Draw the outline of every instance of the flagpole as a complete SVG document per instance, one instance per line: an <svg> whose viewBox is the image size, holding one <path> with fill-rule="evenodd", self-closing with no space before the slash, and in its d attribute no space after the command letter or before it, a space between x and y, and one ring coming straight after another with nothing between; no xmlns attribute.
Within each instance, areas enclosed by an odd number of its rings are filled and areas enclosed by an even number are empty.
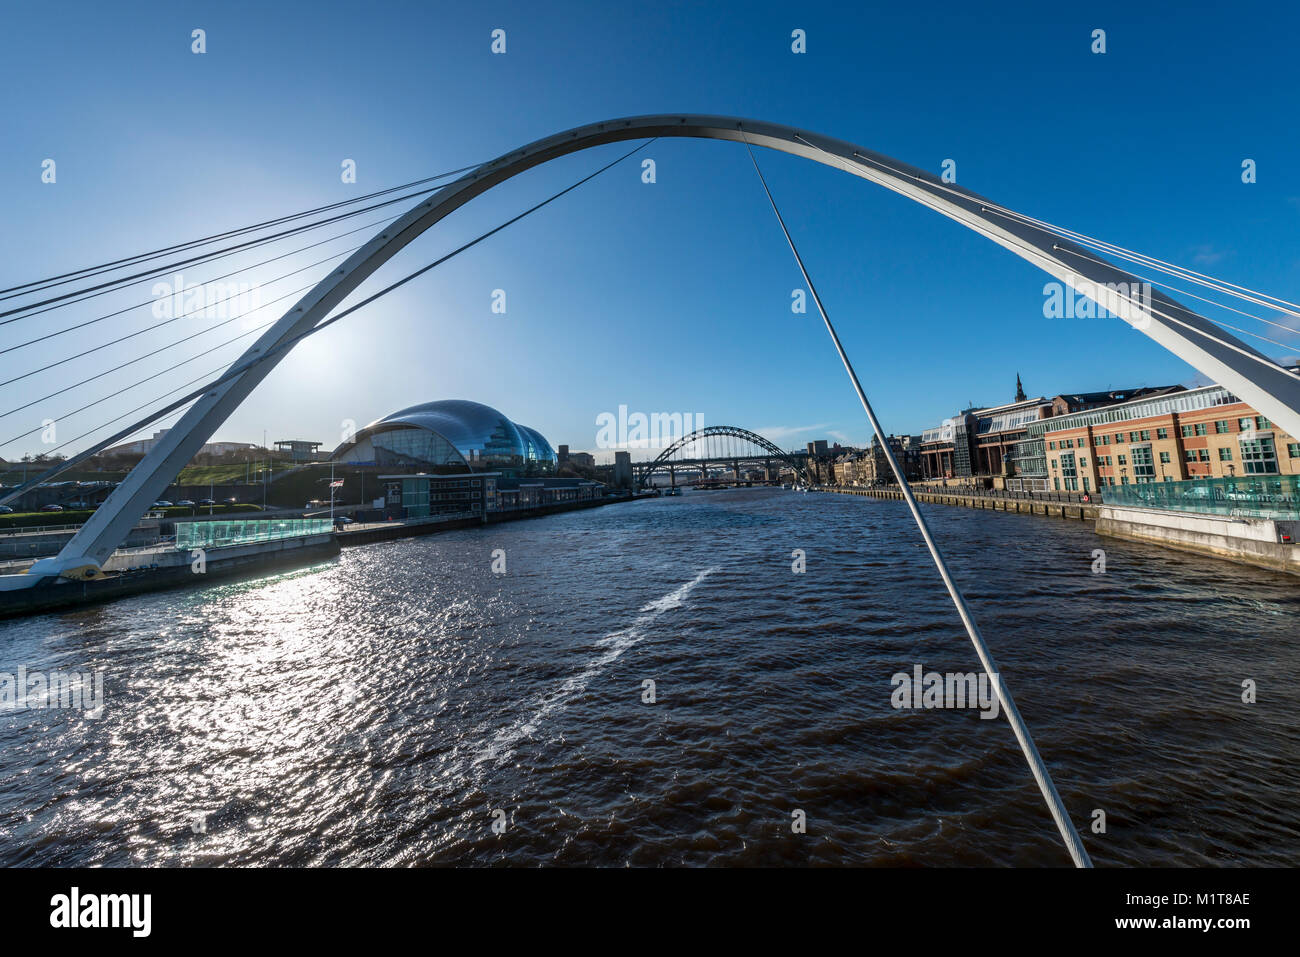
<svg viewBox="0 0 1300 957"><path fill-rule="evenodd" d="M331 525L333 525L334 515L334 498L335 494L334 487L334 462L331 460L330 492L331 500Z"/></svg>

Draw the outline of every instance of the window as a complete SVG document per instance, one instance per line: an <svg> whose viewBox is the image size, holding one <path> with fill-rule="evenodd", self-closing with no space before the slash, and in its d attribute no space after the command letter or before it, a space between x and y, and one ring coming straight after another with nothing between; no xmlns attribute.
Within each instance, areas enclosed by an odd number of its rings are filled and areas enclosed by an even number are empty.
<svg viewBox="0 0 1300 957"><path fill-rule="evenodd" d="M1215 434L1226 434L1230 432L1229 424L1227 420L1217 420L1215 423Z"/></svg>
<svg viewBox="0 0 1300 957"><path fill-rule="evenodd" d="M1087 467L1088 463L1086 457L1080 457L1079 462L1079 466L1082 468Z"/></svg>
<svg viewBox="0 0 1300 957"><path fill-rule="evenodd" d="M1118 463L1122 466L1127 464L1127 457L1124 455L1118 455Z"/></svg>
<svg viewBox="0 0 1300 957"><path fill-rule="evenodd" d="M1241 456L1245 473L1250 474L1269 474L1278 472L1276 453L1273 438L1263 438L1240 443Z"/></svg>
<svg viewBox="0 0 1300 957"><path fill-rule="evenodd" d="M1163 427L1157 429L1157 439L1168 439L1168 429Z"/></svg>
<svg viewBox="0 0 1300 957"><path fill-rule="evenodd" d="M1207 425L1204 423L1195 424L1195 436L1203 436L1207 435Z"/></svg>
<svg viewBox="0 0 1300 957"><path fill-rule="evenodd" d="M1288 458L1300 458L1300 443L1289 443L1287 447L1288 451Z"/></svg>
<svg viewBox="0 0 1300 957"><path fill-rule="evenodd" d="M1196 450L1189 449L1185 451L1185 461L1190 463L1196 461Z"/></svg>
<svg viewBox="0 0 1300 957"><path fill-rule="evenodd" d="M1130 443L1138 441L1138 432L1130 431L1128 434L1128 439Z"/></svg>
<svg viewBox="0 0 1300 957"><path fill-rule="evenodd" d="M1163 464L1169 464L1171 460L1170 457L1170 453L1166 451L1159 452L1159 461Z"/></svg>
<svg viewBox="0 0 1300 957"><path fill-rule="evenodd" d="M1116 433L1114 436L1114 440L1116 444L1124 443L1124 437L1123 433Z"/></svg>
<svg viewBox="0 0 1300 957"><path fill-rule="evenodd" d="M1149 483L1154 480L1155 471L1150 447L1139 447L1132 450L1132 454L1134 470L1134 479L1136 483L1141 484Z"/></svg>
<svg viewBox="0 0 1300 957"><path fill-rule="evenodd" d="M1057 469L1058 465L1057 461L1058 460L1055 459L1051 460L1051 466L1053 470Z"/></svg>
<svg viewBox="0 0 1300 957"><path fill-rule="evenodd" d="M1090 492L1089 479L1086 475L1082 479L1082 488L1084 492Z"/></svg>
<svg viewBox="0 0 1300 957"><path fill-rule="evenodd" d="M1150 441L1151 435L1149 430L1140 430L1140 437L1142 441Z"/></svg>
<svg viewBox="0 0 1300 957"><path fill-rule="evenodd" d="M1193 433L1193 427L1191 426L1185 425L1180 427L1180 432L1183 438L1192 437Z"/></svg>
<svg viewBox="0 0 1300 957"><path fill-rule="evenodd" d="M1054 490L1059 491L1060 489L1060 481L1059 477L1054 476L1053 478L1054 486Z"/></svg>
<svg viewBox="0 0 1300 957"><path fill-rule="evenodd" d="M1232 452L1230 448L1226 447L1218 448L1218 458L1220 462L1232 461Z"/></svg>
<svg viewBox="0 0 1300 957"><path fill-rule="evenodd" d="M1056 442L1054 441L1050 441L1049 444L1049 450L1055 450L1056 448Z"/></svg>
<svg viewBox="0 0 1300 957"><path fill-rule="evenodd" d="M1065 490L1072 491L1078 491L1077 473L1075 463L1075 457L1073 453L1067 453L1062 455L1060 459L1061 469Z"/></svg>

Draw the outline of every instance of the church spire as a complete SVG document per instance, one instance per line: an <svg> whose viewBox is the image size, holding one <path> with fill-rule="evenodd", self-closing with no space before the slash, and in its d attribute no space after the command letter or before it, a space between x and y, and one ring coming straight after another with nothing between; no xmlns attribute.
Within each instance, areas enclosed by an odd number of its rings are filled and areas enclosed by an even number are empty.
<svg viewBox="0 0 1300 957"><path fill-rule="evenodd" d="M1016 381L1016 392L1014 401L1018 402L1025 401L1027 397L1024 391L1019 374L1017 372Z"/></svg>

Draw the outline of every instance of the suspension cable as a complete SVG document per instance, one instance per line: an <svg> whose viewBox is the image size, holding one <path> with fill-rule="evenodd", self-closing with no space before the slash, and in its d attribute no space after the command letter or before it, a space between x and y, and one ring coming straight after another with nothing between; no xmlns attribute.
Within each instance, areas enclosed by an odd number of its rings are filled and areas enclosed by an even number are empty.
<svg viewBox="0 0 1300 957"><path fill-rule="evenodd" d="M258 307L209 326L195 333L123 362L108 369L30 401L22 405L0 413L0 419L4 418L99 379L222 327L314 287L318 283L310 283L288 292ZM226 341L223 345L244 337L248 333L244 333ZM0 443L1 447L23 436L17 436L8 442ZM256 327L264 328L272 322ZM187 362L199 356L192 356Z"/></svg>
<svg viewBox="0 0 1300 957"><path fill-rule="evenodd" d="M136 331L123 335L113 340L93 347L76 354L57 360L46 365L0 382L0 387L2 387L75 360L144 334L166 325L179 321L192 313L193 311L184 313L159 322ZM211 330L235 321L240 316L236 316L210 326L191 336L178 340L163 348L168 348ZM345 250L311 264L298 271L302 271L339 258L355 250L358 246L351 250ZM279 301L294 293L290 292L275 299L258 308L262 308ZM300 291L311 288L314 283L295 290ZM207 303L199 310L207 308Z"/></svg>
<svg viewBox="0 0 1300 957"><path fill-rule="evenodd" d="M361 226L252 264L241 267L221 275L202 280L198 285L211 284L260 267L391 221L391 217L387 216ZM126 313L153 303L157 298L151 298L114 311L0 350L1 355L21 349ZM285 273L266 281L266 286L304 270L308 266ZM235 297L227 297L204 305L213 305ZM355 246L343 252L353 252L361 246Z"/></svg>
<svg viewBox="0 0 1300 957"><path fill-rule="evenodd" d="M225 257L246 249L258 247L285 237L295 235L381 208L436 192L437 188L418 191L311 223L301 225L264 237L244 242L130 275L11 309L0 313L0 326L52 310L44 308L38 312L30 312L40 307L55 304L52 308L61 308L70 298L78 302L104 295L117 289L164 274L180 267Z"/></svg>
<svg viewBox="0 0 1300 957"><path fill-rule="evenodd" d="M136 381L107 395L94 400L89 403L56 418L55 421L60 421L68 419L84 411L102 403L110 400L141 385L154 380L180 367L219 350L240 340L265 329L274 324L275 320L271 320L258 326L256 326L230 339L224 341L208 349L194 355L158 372ZM43 430L44 426L39 425L23 433L15 436L1 444L0 442L0 447L11 444L21 439ZM178 389L174 389L169 392L152 400L144 405L148 405L169 395ZM74 439L55 448L61 448L78 440ZM37 403L42 399L30 403L20 408L26 408ZM54 393L50 396L44 397L47 399L64 391L69 391L65 388L58 393ZM186 383L178 388L182 388L190 383ZM82 384L92 380L84 380ZM91 432L98 430L92 429ZM4 413L7 415L13 413ZM102 428L102 425L97 428ZM102 373L101 375L109 373ZM91 378L98 378L98 376Z"/></svg>
<svg viewBox="0 0 1300 957"><path fill-rule="evenodd" d="M1103 251L1150 268L1215 289L1226 294L1300 317L1300 305L1275 296L1164 261L1050 222L1036 218L939 182L935 182L854 151L853 156L903 177L909 178L962 199L967 202L980 202L982 211L1001 215L1078 242L1099 247ZM795 134L795 138L807 145L840 161L839 157L802 136Z"/></svg>
<svg viewBox="0 0 1300 957"><path fill-rule="evenodd" d="M1091 861L1076 829L1007 687L1003 682L973 615L945 562L920 511L907 479L853 369L757 163L747 137L742 129L750 159L811 295L819 310L828 333L883 450L911 512L987 675L991 681L1023 752L1076 867L1091 867Z"/></svg>
<svg viewBox="0 0 1300 957"><path fill-rule="evenodd" d="M224 374L185 396L154 412L123 430L96 443L87 449L0 496L0 504L6 504L37 485L93 456L115 442L134 433L228 381L238 377L253 367L289 349L298 342L322 330L474 246L583 185L656 141L655 136L538 203L428 264L410 273L345 310L237 365L229 368ZM75 441L101 429L124 416L119 417L78 437Z"/></svg>
<svg viewBox="0 0 1300 957"><path fill-rule="evenodd" d="M476 169L481 163L438 174L393 187L247 226L219 233L98 265L86 267L51 277L0 289L0 300L12 298L16 295L25 295L92 275L96 275L165 255L255 231L360 202Z"/></svg>
<svg viewBox="0 0 1300 957"><path fill-rule="evenodd" d="M1292 377L1300 377L1269 357L1216 336L1207 331L1180 319L1148 303L1142 303L1116 291L1120 298L1139 308L1184 328L1260 364L1264 365L1274 372L1279 372ZM938 184L930 183L918 176L901 171L855 152L855 156L873 162L882 167L958 196L966 201L974 201L972 197ZM841 158L806 139L796 134L796 138L838 162L846 171L850 171ZM1036 256L1042 256L1042 250L1024 243L1017 237L1010 237L1007 242ZM1053 250L1068 251L1064 247L1053 245ZM1190 315L1197 315L1183 307L1179 307ZM1291 348L1285 344L1275 343L1285 348ZM1206 321L1217 325L1214 320L1206 319Z"/></svg>

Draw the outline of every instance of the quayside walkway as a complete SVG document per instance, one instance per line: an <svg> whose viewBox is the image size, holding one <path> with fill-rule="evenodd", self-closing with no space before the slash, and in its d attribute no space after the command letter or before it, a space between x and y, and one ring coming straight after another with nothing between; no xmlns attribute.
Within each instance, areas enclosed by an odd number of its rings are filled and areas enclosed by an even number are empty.
<svg viewBox="0 0 1300 957"><path fill-rule="evenodd" d="M928 490L913 486L913 495L920 502L1045 516L1076 520L1095 521L1099 515L1099 502L1082 502L1079 497L1073 497L1062 494L1058 497L1042 497L1030 496L1026 493L1011 493L992 490L982 493L972 491ZM812 491L868 496L876 498L903 501L902 491L895 487L871 487L812 486Z"/></svg>

